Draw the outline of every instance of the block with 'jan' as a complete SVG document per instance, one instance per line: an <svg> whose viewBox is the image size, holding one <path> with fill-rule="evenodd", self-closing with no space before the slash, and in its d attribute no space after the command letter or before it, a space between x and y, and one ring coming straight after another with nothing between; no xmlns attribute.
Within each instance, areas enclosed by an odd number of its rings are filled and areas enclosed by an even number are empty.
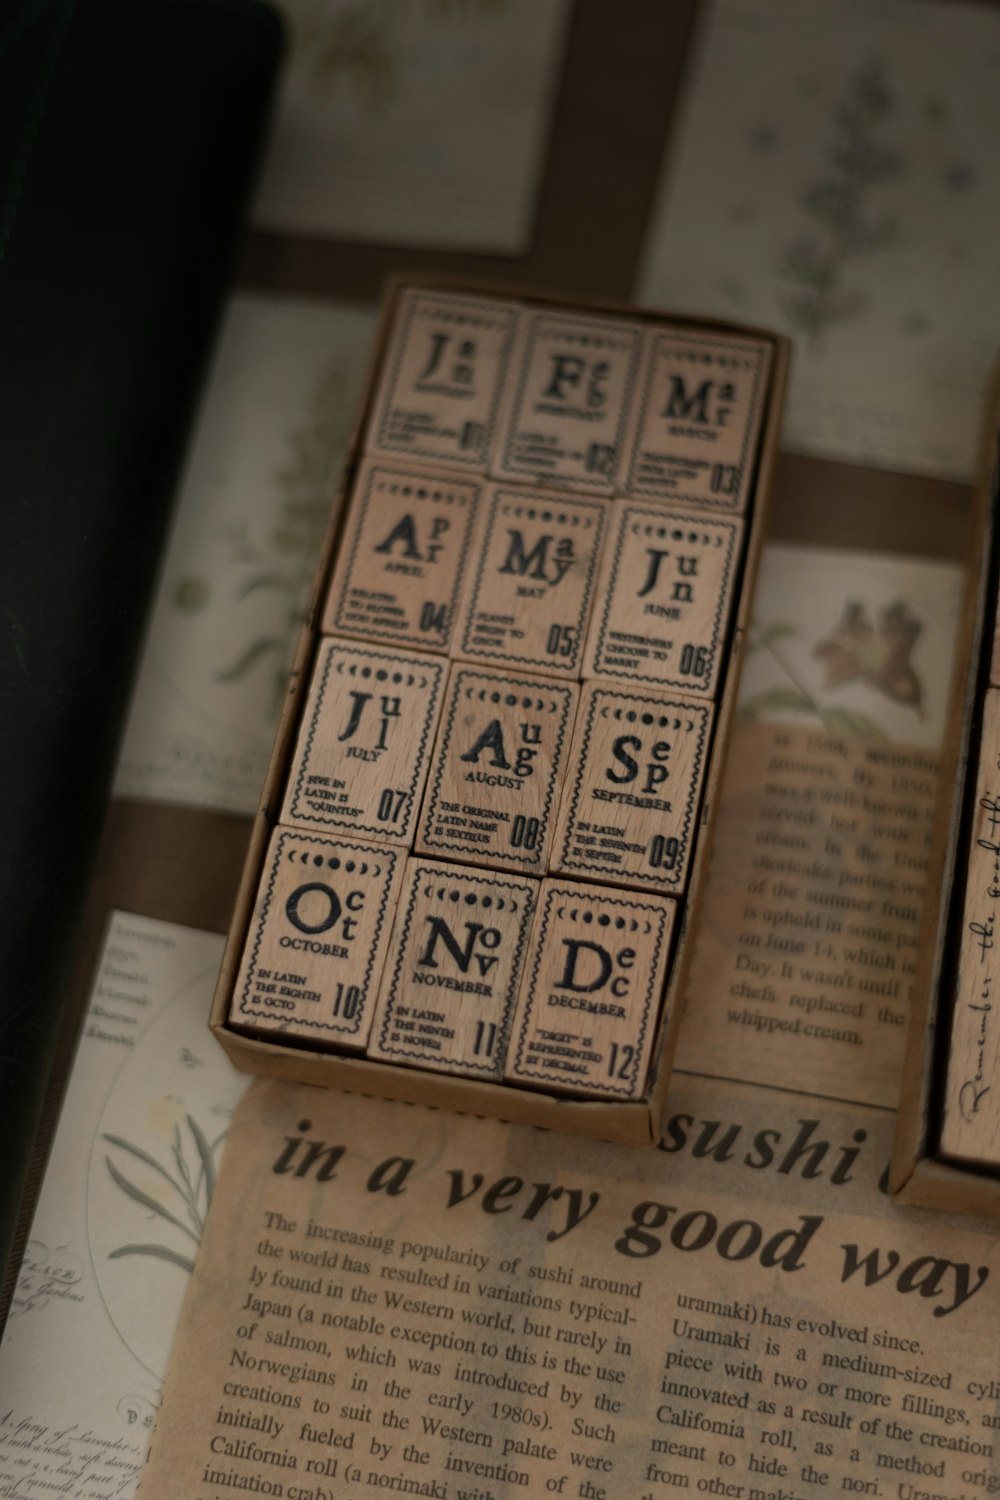
<svg viewBox="0 0 1000 1500"><path fill-rule="evenodd" d="M612 495L622 466L625 440L638 371L643 335L640 324L617 319L537 311L523 313L522 337L512 378L512 389L492 467L493 476Z"/></svg>
<svg viewBox="0 0 1000 1500"><path fill-rule="evenodd" d="M463 595L455 638L455 653L460 659L491 665L517 667L576 678L579 674L609 506L601 499L498 487L489 494L476 562Z"/></svg>
<svg viewBox="0 0 1000 1500"><path fill-rule="evenodd" d="M553 871L680 895L685 889L696 836L702 788L707 768L713 713L712 704L663 693L614 687L594 680L583 688L550 863Z"/></svg>
<svg viewBox="0 0 1000 1500"><path fill-rule="evenodd" d="M455 665L451 671L416 841L417 852L539 875L545 872L579 692L577 685L543 678Z"/></svg>
<svg viewBox="0 0 1000 1500"><path fill-rule="evenodd" d="M370 1057L466 1076L501 1079L513 1008L517 996L539 887L534 880L415 858L409 859L368 1047Z"/></svg>
<svg viewBox="0 0 1000 1500"><path fill-rule="evenodd" d="M588 634L583 675L670 687L686 695L713 697L720 678L729 619L740 575L742 526L736 519L686 515L660 508L617 501L612 504L612 518Z"/></svg>
<svg viewBox="0 0 1000 1500"><path fill-rule="evenodd" d="M621 494L687 508L695 506L733 514L743 514L752 488L765 409L772 347L763 341L713 333L664 328L649 332Z"/></svg>
<svg viewBox="0 0 1000 1500"><path fill-rule="evenodd" d="M340 831L408 847L415 826L441 703L447 664L438 659L327 638L321 641L291 767L281 821L291 825Z"/></svg>
<svg viewBox="0 0 1000 1500"><path fill-rule="evenodd" d="M543 882L531 942L531 956L514 1016L506 1073L508 1081L589 1096L635 1100L643 1094L668 970L677 903L667 898L551 878Z"/></svg>
<svg viewBox="0 0 1000 1500"><path fill-rule="evenodd" d="M480 505L481 485L475 481L369 461L361 466L356 478L338 562L322 616L322 632L419 649L446 653L450 647L460 591L470 563L473 534Z"/></svg>
<svg viewBox="0 0 1000 1500"><path fill-rule="evenodd" d="M396 311L392 338L365 439L368 453L485 473L494 446L502 396L512 358L520 316L519 306L509 300L409 288L401 295Z"/></svg>
<svg viewBox="0 0 1000 1500"><path fill-rule="evenodd" d="M406 855L390 847L304 833L279 826L272 836L263 867L230 1009L230 1022L237 1027L270 1037L276 1034L316 1045L361 1050L366 1046Z"/></svg>

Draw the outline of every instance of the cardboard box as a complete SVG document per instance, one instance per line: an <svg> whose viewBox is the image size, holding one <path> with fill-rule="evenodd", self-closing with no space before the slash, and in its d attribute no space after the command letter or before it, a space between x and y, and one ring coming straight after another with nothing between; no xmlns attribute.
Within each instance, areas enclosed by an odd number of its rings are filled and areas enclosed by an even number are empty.
<svg viewBox="0 0 1000 1500"><path fill-rule="evenodd" d="M789 359L789 341L769 331L636 309L630 305L594 299L566 299L536 290L423 276L390 283L359 418L339 486L262 793L213 1004L211 1022L213 1032L237 1066L252 1072L413 1102L631 1144L649 1144L658 1137L697 924L699 900L707 872L725 748L734 707L774 469ZM266 851L280 816L306 692L318 650L320 624L337 558L344 508L361 463L381 443L379 461L434 466L424 448L440 448L461 465L478 478L484 426L499 432L501 393L491 386L488 401L475 394L476 422L451 426L437 411L417 412L411 423L405 411L388 408L384 393L391 390L402 361L397 348L389 369L390 344L399 308L413 309L421 295L438 292L467 299L469 318L480 315L477 299L508 298L532 312L616 316L641 329L670 325L678 334L761 340L770 347L769 369L760 394L761 418L756 453L743 456L753 466L753 494L746 508L741 583L726 634L722 685L715 704L713 742L697 821L698 833L685 898L673 927L673 958L662 1006L654 1020L647 1081L640 1096L629 1100L576 1098L536 1085L531 1088L471 1079L293 1044L279 1044L243 1032L229 1020L230 1006L255 903ZM510 344L504 319L485 316L491 360L516 364L518 343ZM408 450L404 458L396 449L401 442Z"/></svg>
<svg viewBox="0 0 1000 1500"><path fill-rule="evenodd" d="M974 826L978 753L986 691L991 671L997 610L998 572L995 552L1000 481L1000 368L996 369L986 407L974 497L966 592L958 631L948 735L942 751L940 781L929 855L930 869L890 1176L890 1190L903 1202L956 1211L1000 1216L1000 1161L979 1164L947 1155L942 1142L956 998L961 995L965 872L979 829ZM988 1085L1000 1093L1000 1078L994 1074ZM994 1009L1000 1024L999 1004Z"/></svg>

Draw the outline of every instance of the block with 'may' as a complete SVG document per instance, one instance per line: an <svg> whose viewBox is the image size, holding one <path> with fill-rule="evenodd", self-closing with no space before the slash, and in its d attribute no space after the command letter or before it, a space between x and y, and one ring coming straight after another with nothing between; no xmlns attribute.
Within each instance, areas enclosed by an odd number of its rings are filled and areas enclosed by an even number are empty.
<svg viewBox="0 0 1000 1500"><path fill-rule="evenodd" d="M608 503L600 499L497 487L489 494L476 562L463 597L454 653L463 660L522 668L570 678L578 677L607 518Z"/></svg>
<svg viewBox="0 0 1000 1500"><path fill-rule="evenodd" d="M506 1072L509 1081L589 1096L636 1100L643 1094L670 959L671 941L679 905L671 899L551 878L544 881L531 939L531 957L516 1009Z"/></svg>
<svg viewBox="0 0 1000 1500"><path fill-rule="evenodd" d="M526 675L478 669L457 664L452 667L416 841L417 852L540 875L545 872L579 692L577 685Z"/></svg>
<svg viewBox="0 0 1000 1500"><path fill-rule="evenodd" d="M512 1013L521 979L538 889L538 881L411 857L408 863L368 1049L373 1057L450 1073L499 1080L502 1076Z"/></svg>

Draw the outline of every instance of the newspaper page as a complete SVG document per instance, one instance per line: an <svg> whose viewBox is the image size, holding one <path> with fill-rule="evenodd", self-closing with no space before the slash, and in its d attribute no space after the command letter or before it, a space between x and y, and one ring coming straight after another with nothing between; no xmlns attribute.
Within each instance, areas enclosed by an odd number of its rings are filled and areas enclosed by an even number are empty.
<svg viewBox="0 0 1000 1500"><path fill-rule="evenodd" d="M211 1500L244 1492L310 1500L363 1500L384 1493L470 1500L545 1494L648 1500L680 1490L741 1500L804 1500L819 1493L968 1500L1000 1488L1000 1360L996 1348L1000 1240L995 1223L900 1207L886 1194L901 1025L926 868L924 837L934 785L933 654L948 642L958 572L894 558L877 587L867 558L778 548L768 554L760 598L781 603L802 634L781 638L788 681L775 681L773 653L749 674L719 818L720 830L677 1070L658 1146L635 1150L410 1106L259 1080L234 1123L197 1269L182 1316L141 1500ZM868 680L828 682L821 645L844 618L844 578L852 580L849 602L889 630L902 609L913 621L889 676L863 653ZM888 737L895 712L920 700L915 745ZM837 893L876 903L871 913L834 916ZM780 874L759 864L761 853L803 863ZM778 828L782 838L756 844L751 831ZM774 1026L732 1020L748 1011ZM871 933L847 933L864 916Z"/></svg>

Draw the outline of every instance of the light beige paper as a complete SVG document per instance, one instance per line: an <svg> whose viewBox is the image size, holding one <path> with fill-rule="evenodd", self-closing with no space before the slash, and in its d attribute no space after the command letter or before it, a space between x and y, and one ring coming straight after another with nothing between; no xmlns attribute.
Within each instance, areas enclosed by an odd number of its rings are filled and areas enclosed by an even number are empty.
<svg viewBox="0 0 1000 1500"><path fill-rule="evenodd" d="M702 1081L676 1089L660 1149L636 1151L414 1107L260 1080L235 1121L197 1276L185 1307L141 1500L204 1500L251 1491L293 1500L357 1500L392 1493L454 1499L524 1495L647 1500L679 1490L751 1500L826 1494L967 1497L993 1492L1000 1413L995 1344L1000 1241L984 1224L894 1207L881 1190L892 1121L884 1112Z"/></svg>
<svg viewBox="0 0 1000 1500"><path fill-rule="evenodd" d="M21 1500L128 1500L134 1493L160 1396L161 1383L230 1116L247 1083L207 1034L204 1020L224 940L218 935L116 911L110 923L71 1079L0 1349L0 1497Z"/></svg>

